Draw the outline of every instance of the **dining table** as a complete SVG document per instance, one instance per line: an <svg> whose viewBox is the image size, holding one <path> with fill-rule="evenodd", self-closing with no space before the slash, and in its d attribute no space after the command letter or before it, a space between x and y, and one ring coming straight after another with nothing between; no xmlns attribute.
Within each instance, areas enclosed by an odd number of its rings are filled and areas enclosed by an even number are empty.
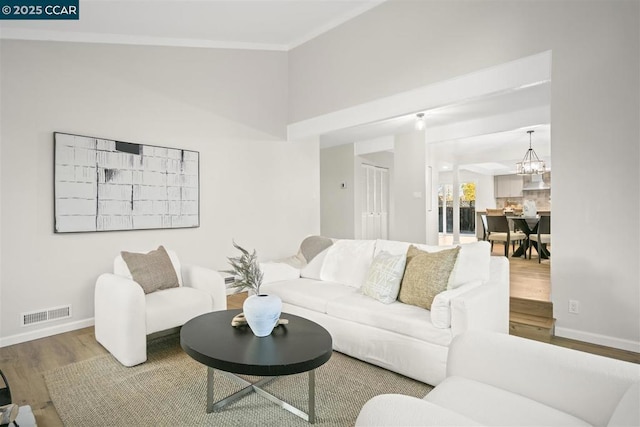
<svg viewBox="0 0 640 427"><path fill-rule="evenodd" d="M507 219L513 221L514 228L522 231L527 237L513 253L511 257L521 257L522 255L526 256L529 245L533 245L540 255L542 259L547 259L551 256L549 250L545 248L538 248L538 244L534 241L533 242L529 239L529 235L537 233L538 223L539 225L540 215L527 217L523 216L507 216Z"/></svg>

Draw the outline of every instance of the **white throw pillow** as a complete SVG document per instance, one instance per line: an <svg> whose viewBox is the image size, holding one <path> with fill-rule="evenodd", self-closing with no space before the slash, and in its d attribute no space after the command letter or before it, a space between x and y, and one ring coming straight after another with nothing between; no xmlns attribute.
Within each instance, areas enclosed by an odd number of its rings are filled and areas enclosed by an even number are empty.
<svg viewBox="0 0 640 427"><path fill-rule="evenodd" d="M321 252L314 257L306 266L301 269L300 276L306 278L320 280L321 270L326 256L330 248L326 248Z"/></svg>
<svg viewBox="0 0 640 427"><path fill-rule="evenodd" d="M373 259L375 244L375 240L339 240L329 247L320 274L321 280L340 283L358 288L363 284Z"/></svg>
<svg viewBox="0 0 640 427"><path fill-rule="evenodd" d="M451 325L451 300L456 297L464 293L481 285L483 282L479 281L473 281L453 289L447 290L437 294L432 303L431 308L431 321L434 327L442 329L448 329Z"/></svg>
<svg viewBox="0 0 640 427"><path fill-rule="evenodd" d="M400 288L401 281L403 276L406 262L406 255L402 254L398 255L393 255L387 252L380 252L374 259L368 272L367 278L362 288L362 293L386 304L396 301Z"/></svg>

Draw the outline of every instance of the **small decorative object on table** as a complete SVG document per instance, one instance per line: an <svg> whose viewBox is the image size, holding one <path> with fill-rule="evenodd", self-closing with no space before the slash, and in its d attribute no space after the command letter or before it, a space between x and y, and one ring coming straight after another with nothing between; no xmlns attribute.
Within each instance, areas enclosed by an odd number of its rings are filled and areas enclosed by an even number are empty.
<svg viewBox="0 0 640 427"><path fill-rule="evenodd" d="M251 254L233 241L233 246L241 252L241 255L237 257L229 257L228 259L232 269L223 272L235 275L235 282L229 286L233 289L246 290L253 294L248 297L243 304L243 310L246 321L254 334L259 337L269 336L276 325L278 325L281 312L282 304L281 300L278 296L262 294L260 292L260 287L262 283L263 274L259 266L257 259L257 255L255 249Z"/></svg>
<svg viewBox="0 0 640 427"><path fill-rule="evenodd" d="M234 327L236 327L248 325L248 323L244 314L245 313L241 313L233 317L231 324ZM277 324L277 326L282 325L286 325L289 323L288 319L278 319Z"/></svg>
<svg viewBox="0 0 640 427"><path fill-rule="evenodd" d="M536 204L534 200L525 200L523 208L523 211L524 217L536 217L537 213L537 211Z"/></svg>

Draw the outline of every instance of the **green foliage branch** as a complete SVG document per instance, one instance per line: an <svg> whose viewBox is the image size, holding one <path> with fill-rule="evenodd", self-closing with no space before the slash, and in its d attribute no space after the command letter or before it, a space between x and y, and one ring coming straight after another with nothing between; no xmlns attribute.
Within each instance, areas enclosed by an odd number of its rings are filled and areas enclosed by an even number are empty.
<svg viewBox="0 0 640 427"><path fill-rule="evenodd" d="M236 257L228 257L229 264L232 268L223 272L234 275L235 279L234 283L230 285L230 288L242 291L247 290L253 290L256 294L260 295L260 288L263 278L263 273L260 268L257 258L257 254L255 250L251 253L240 246L233 240L233 246L242 253Z"/></svg>

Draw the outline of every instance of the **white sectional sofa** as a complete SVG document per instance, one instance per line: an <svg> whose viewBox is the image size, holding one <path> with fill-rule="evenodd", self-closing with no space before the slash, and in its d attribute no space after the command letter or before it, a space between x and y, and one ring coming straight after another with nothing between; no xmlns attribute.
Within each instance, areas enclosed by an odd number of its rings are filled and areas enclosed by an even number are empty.
<svg viewBox="0 0 640 427"><path fill-rule="evenodd" d="M367 402L361 410L356 422L358 427L424 426L640 426L640 365L607 358L513 336L482 331L470 331L454 339L450 349L447 368L447 378L422 399L398 394L379 395Z"/></svg>
<svg viewBox="0 0 640 427"><path fill-rule="evenodd" d="M508 333L509 299L509 266L507 258L490 256L489 243L481 242L462 245L449 280L456 287L438 294L429 310L397 301L387 305L362 293L360 289L375 256L382 251L393 254L406 253L410 243L381 240L338 240L301 268L295 268L285 263L270 262L260 264L265 275L261 292L278 295L283 301L283 318L289 313L307 318L320 324L331 333L335 350L429 384L437 385L444 379L448 349L453 337L470 329L484 329L504 333ZM429 252L440 251L443 247L416 245L419 249Z"/></svg>

